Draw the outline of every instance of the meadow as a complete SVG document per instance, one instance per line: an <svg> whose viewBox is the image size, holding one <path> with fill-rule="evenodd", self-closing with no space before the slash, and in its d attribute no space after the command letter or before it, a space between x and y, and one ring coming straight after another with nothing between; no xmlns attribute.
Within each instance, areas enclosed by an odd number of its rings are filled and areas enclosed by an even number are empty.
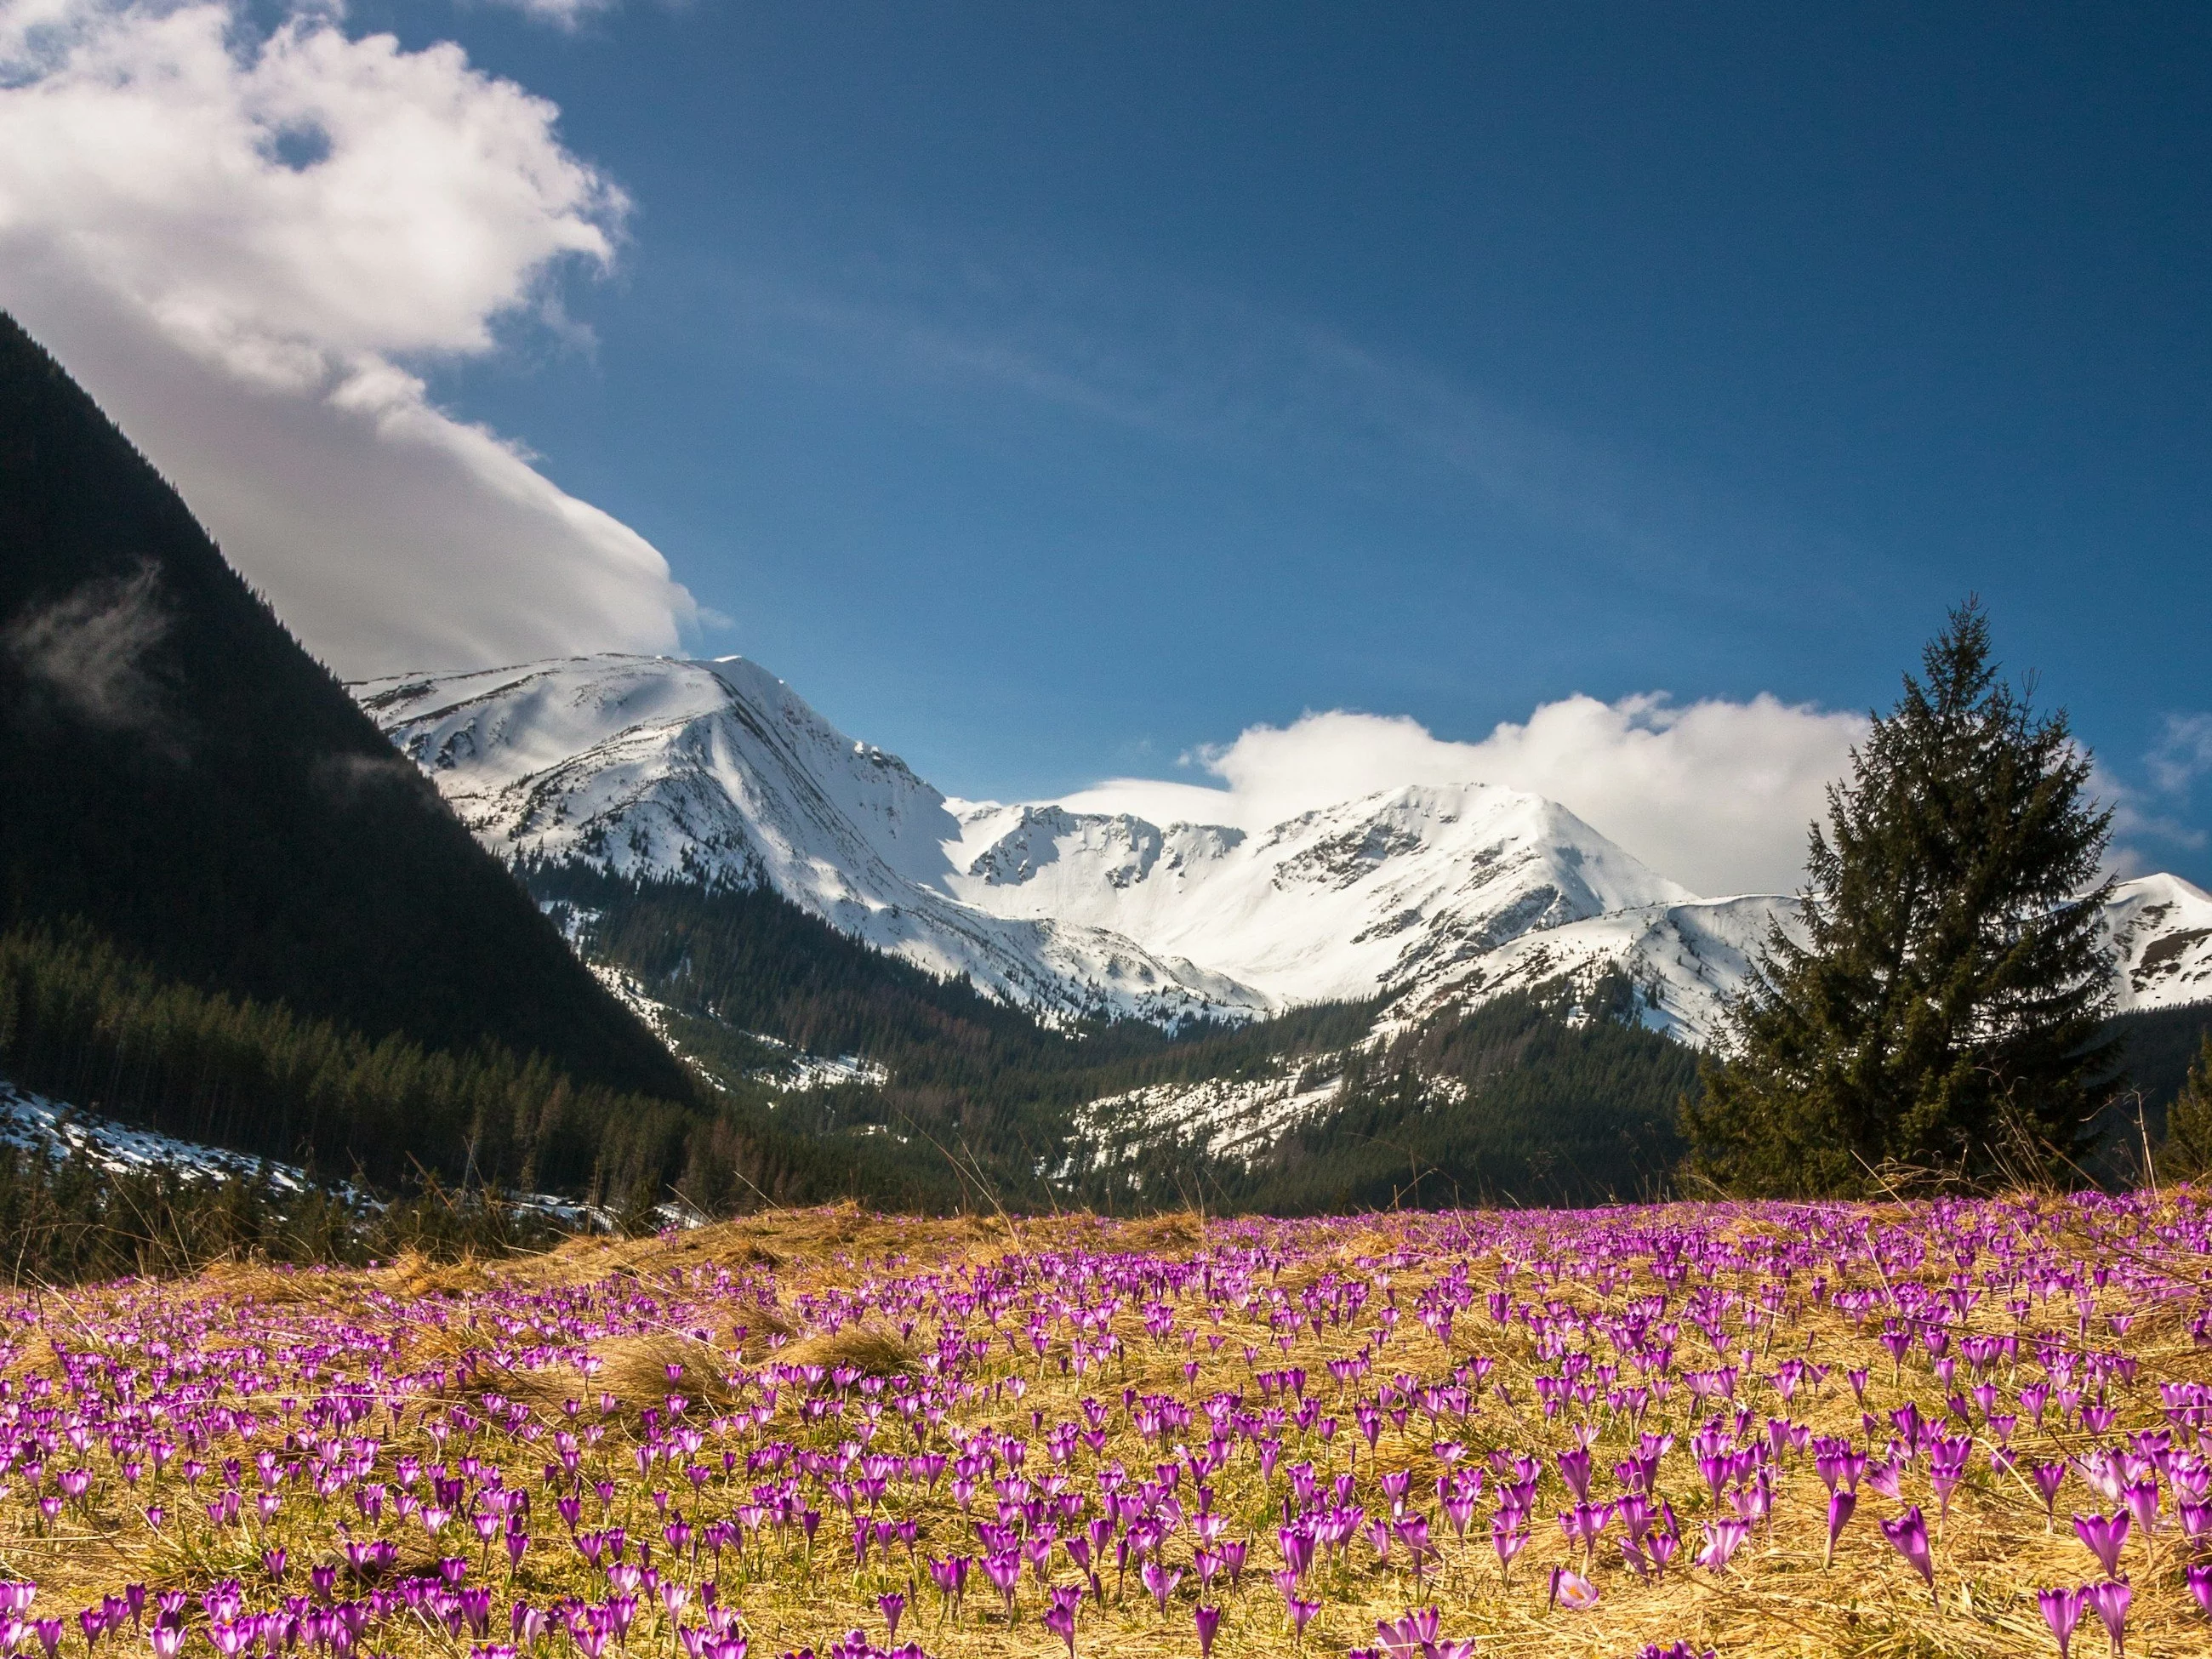
<svg viewBox="0 0 2212 1659"><path fill-rule="evenodd" d="M0 1643L25 1659L458 1656L491 1659L778 1659L778 1656L1338 1656L2212 1654L2212 1209L2188 1190L1869 1206L1707 1205L1565 1212L1394 1213L1298 1222L1173 1217L899 1219L846 1208L778 1212L649 1239L577 1241L540 1257L337 1270L221 1266L196 1278L15 1294L0 1323Z"/></svg>

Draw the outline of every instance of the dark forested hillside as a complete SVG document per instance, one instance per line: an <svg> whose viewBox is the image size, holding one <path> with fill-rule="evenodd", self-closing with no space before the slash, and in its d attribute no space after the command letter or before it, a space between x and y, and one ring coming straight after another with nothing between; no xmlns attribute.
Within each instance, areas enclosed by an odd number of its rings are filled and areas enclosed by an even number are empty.
<svg viewBox="0 0 2212 1659"><path fill-rule="evenodd" d="M776 1070L779 1054L755 1039L763 1036L817 1056L860 1056L884 1068L888 1082L817 1088L781 1097L775 1109L783 1127L818 1136L879 1140L913 1164L1007 1203L1042 1204L1056 1197L1042 1172L1062 1161L1072 1109L1097 1095L1145 1082L1218 1074L1227 1047L1256 1048L1252 1032L1194 1026L1174 1036L1133 1020L1057 1030L984 997L963 981L945 981L839 933L766 889L709 890L688 882L631 882L574 866L525 871L530 890L576 927L592 956L632 973L650 994L675 1010L669 1035L724 1085L739 1093ZM1338 1016L1347 1030L1364 1029L1364 1018Z"/></svg>
<svg viewBox="0 0 2212 1659"><path fill-rule="evenodd" d="M1657 1190L1679 1149L1673 1128L1677 1097L1697 1083L1693 1053L1634 1024L1633 996L1625 981L1543 988L1417 1027L1376 1052L1363 1047L1379 1011L1374 1004L1318 1006L1240 1027L1198 1027L1171 1035L1134 1023L1057 1031L850 939L765 890L710 891L693 884L624 882L573 866L526 872L540 900L564 908L594 956L620 966L676 1011L670 1035L738 1090L779 1060L756 1034L821 1055L860 1056L884 1067L888 1081L814 1089L781 1097L776 1115L786 1127L897 1148L918 1168L933 1165L1011 1204L1073 1200L1105 1205L1184 1200L1280 1211L1479 1200L1583 1204ZM1074 1113L1086 1103L1158 1085L1280 1078L1311 1067L1346 1078L1337 1106L1250 1167L1206 1158L1173 1133L1124 1124L1109 1158L1069 1143Z"/></svg>
<svg viewBox="0 0 2212 1659"><path fill-rule="evenodd" d="M223 559L178 496L57 364L7 317L0 316L0 929L79 921L151 969L200 990L284 1003L306 1018L334 1020L373 1043L396 1036L433 1049L465 1049L487 1041L545 1060L583 1083L682 1097L691 1084L647 1030L596 984L524 895Z"/></svg>
<svg viewBox="0 0 2212 1659"><path fill-rule="evenodd" d="M2112 1022L2111 1034L2118 1039L2132 1088L2140 1092L2148 1117L2148 1131L2154 1139L2162 1134L2166 1112L2182 1087L2208 1031L2212 1031L2212 1002L2124 1014Z"/></svg>
<svg viewBox="0 0 2212 1659"><path fill-rule="evenodd" d="M1698 1086L1695 1052L1638 1024L1633 989L1616 976L1579 988L1560 983L1516 993L1413 1030L1381 1051L1359 1056L1333 1110L1294 1134L1233 1194L1241 1204L1276 1212L1464 1204L1587 1205L1663 1196L1680 1146L1674 1122L1680 1097Z"/></svg>

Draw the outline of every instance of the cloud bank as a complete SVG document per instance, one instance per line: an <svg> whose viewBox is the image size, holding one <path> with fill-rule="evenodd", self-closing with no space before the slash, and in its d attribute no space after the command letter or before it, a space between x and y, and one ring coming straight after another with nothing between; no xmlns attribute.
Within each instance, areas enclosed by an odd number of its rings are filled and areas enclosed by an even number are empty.
<svg viewBox="0 0 2212 1659"><path fill-rule="evenodd" d="M1681 706L1656 693L1606 702L1582 695L1540 706L1525 723L1502 723L1479 743L1441 739L1413 719L1336 711L1309 714L1286 727L1254 726L1229 744L1188 757L1219 785L1129 778L1113 780L1066 799L1075 811L1131 812L1161 823L1180 819L1264 828L1306 810L1408 784L1497 783L1554 799L1659 872L1707 895L1789 890L1801 880L1808 825L1825 811L1824 786L1848 770L1850 748L1868 729L1863 716L1784 703L1764 693L1745 703L1711 699Z"/></svg>
<svg viewBox="0 0 2212 1659"><path fill-rule="evenodd" d="M672 650L694 610L657 550L616 520L557 489L517 446L436 407L417 368L493 350L501 322L531 313L558 324L555 285L566 268L605 269L613 259L627 204L618 189L560 144L552 106L477 70L450 43L409 53L391 36L349 37L331 14L304 11L257 35L244 4L127 0L0 0L0 301L50 349L176 484L236 564L317 653L346 674L495 663L576 649Z"/></svg>

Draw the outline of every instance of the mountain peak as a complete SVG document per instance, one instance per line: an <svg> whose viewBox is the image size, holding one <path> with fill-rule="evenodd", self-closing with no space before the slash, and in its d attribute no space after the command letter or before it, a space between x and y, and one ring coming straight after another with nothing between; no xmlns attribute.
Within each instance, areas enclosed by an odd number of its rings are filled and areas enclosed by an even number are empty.
<svg viewBox="0 0 2212 1659"><path fill-rule="evenodd" d="M1367 997L1446 957L1620 908L1689 896L1552 801L1492 784L1407 785L1307 811L1264 830L1076 811L1060 805L951 803L891 753L846 736L757 662L603 655L443 676L406 675L360 684L355 692L398 747L423 768L483 842L507 857L584 861L617 874L769 886L832 924L939 972L964 972L1002 995L1051 1008L1234 1015L1319 1000Z"/></svg>
<svg viewBox="0 0 2212 1659"><path fill-rule="evenodd" d="M1772 895L1705 901L1640 862L1555 800L1490 782L1404 785L1304 811L1261 830L1079 811L1064 804L951 801L890 752L847 736L756 661L608 655L451 675L393 677L354 688L392 740L426 770L483 843L505 857L581 861L619 875L768 887L849 935L1054 1018L1090 1013L1237 1018L1305 1003L1395 995L1413 1006L1482 998L1564 974L1624 969L1647 990L1647 1022L1692 1040L1706 1039L1773 923L1792 924L1796 901ZM2154 1006L2212 995L2212 899L2179 878L2158 875L2123 884L2106 921L2123 971L2123 1006Z"/></svg>

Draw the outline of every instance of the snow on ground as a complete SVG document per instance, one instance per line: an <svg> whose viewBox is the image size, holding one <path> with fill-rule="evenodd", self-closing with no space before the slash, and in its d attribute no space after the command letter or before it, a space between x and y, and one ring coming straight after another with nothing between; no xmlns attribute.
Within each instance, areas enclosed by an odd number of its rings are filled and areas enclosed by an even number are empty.
<svg viewBox="0 0 2212 1659"><path fill-rule="evenodd" d="M231 1181L260 1179L280 1193L303 1194L312 1184L302 1169L159 1133L91 1115L0 1080L0 1146L43 1151L58 1162L76 1155L112 1175L152 1174L167 1170L186 1182L220 1184Z"/></svg>
<svg viewBox="0 0 2212 1659"><path fill-rule="evenodd" d="M1770 895L1652 905L1613 912L1523 935L1497 949L1442 968L1413 984L1389 1012L1394 1031L1453 1007L1466 1009L1500 995L1564 977L1582 981L1613 969L1626 974L1644 998L1640 1018L1647 1027L1695 1046L1709 1045L1718 1033L1728 1000L1741 989L1772 926L1778 923L1793 934L1799 931L1797 901Z"/></svg>
<svg viewBox="0 0 2212 1659"><path fill-rule="evenodd" d="M88 1113L0 1079L0 1146L43 1152L55 1162L80 1157L109 1175L150 1175L168 1171L186 1182L220 1185L236 1181L260 1181L280 1194L302 1195L314 1188L303 1168L161 1133ZM504 1194L503 1197L520 1212L578 1231L611 1231L616 1218L608 1208L550 1194ZM373 1212L385 1206L348 1182L325 1189L360 1212ZM656 1213L665 1225L687 1227L698 1224L702 1218L678 1205L661 1205Z"/></svg>
<svg viewBox="0 0 2212 1659"><path fill-rule="evenodd" d="M815 1055L764 1033L744 1032L743 1036L778 1056L776 1064L749 1073L748 1076L788 1093L853 1084L881 1086L890 1081L887 1067L860 1054L828 1057ZM644 1022L679 1059L690 1059L671 1031L670 1018L678 1012L647 994L635 975L607 963L586 961L591 972L618 999Z"/></svg>
<svg viewBox="0 0 2212 1659"><path fill-rule="evenodd" d="M890 1082L890 1073L884 1066L859 1054L829 1057L816 1055L763 1033L752 1032L745 1034L754 1042L783 1057L776 1067L763 1069L751 1075L792 1092L849 1085L883 1086Z"/></svg>
<svg viewBox="0 0 2212 1659"><path fill-rule="evenodd" d="M2176 876L2157 873L2118 884L2106 908L2106 927L2120 967L2120 1007L2131 1010L2164 1008L2212 1000L2212 896Z"/></svg>
<svg viewBox="0 0 2212 1659"><path fill-rule="evenodd" d="M1212 1157L1249 1163L1302 1123L1326 1111L1340 1090L1344 1056L1340 1053L1312 1057L1262 1077L1152 1085L1091 1101L1076 1110L1074 1140L1092 1169L1104 1168L1170 1141L1185 1140Z"/></svg>

